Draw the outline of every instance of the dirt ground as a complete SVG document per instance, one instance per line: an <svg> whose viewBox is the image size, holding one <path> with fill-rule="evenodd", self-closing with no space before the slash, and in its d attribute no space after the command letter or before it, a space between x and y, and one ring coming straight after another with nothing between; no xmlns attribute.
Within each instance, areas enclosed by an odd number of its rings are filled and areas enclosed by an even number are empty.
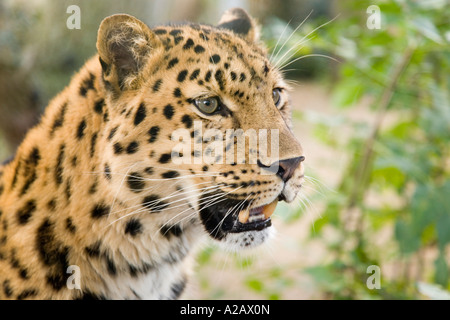
<svg viewBox="0 0 450 320"><path fill-rule="evenodd" d="M309 299L320 298L320 292L310 277L304 272L305 268L319 264L327 255L322 241L305 241L316 220L320 218L327 193L333 191L339 181L347 160L346 153L324 145L313 135L314 125L308 119L321 116L332 117L344 114L354 120L371 122L372 118L367 107L368 101L364 101L360 106L346 110L339 110L332 107L330 95L323 86L312 83L297 83L293 88L291 95L294 110L302 112L305 116L294 121L294 131L305 151L305 173L319 180L318 184L309 182L305 183L304 193L306 197L315 199L311 204L298 202L288 205L282 203L278 205L273 221L277 231L276 237L268 244L252 252L236 255L218 250L214 250L208 263L198 265L195 276L189 284L184 298L191 299L267 299L271 297L282 299ZM302 209L301 217L293 222L288 222L281 217L285 212L296 210L299 205ZM339 136L347 140L351 132L339 126L330 128L328 135Z"/></svg>

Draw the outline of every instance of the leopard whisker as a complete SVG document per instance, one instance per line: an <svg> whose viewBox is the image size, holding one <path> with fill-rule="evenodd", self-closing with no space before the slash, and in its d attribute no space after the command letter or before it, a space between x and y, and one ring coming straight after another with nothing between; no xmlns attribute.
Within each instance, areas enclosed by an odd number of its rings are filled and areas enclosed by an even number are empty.
<svg viewBox="0 0 450 320"><path fill-rule="evenodd" d="M179 191L176 191L165 197L154 201L153 203L158 203L156 202L162 201L178 196L194 192L202 191L207 190L209 191L207 192L212 192L219 188L218 186L210 186L198 189L191 188L193 189L182 193L179 193ZM142 207L142 204L137 204L139 205L129 206L123 209L113 212L113 214L115 214L135 208L139 208ZM192 196L188 197L185 197L177 200L173 202L169 203L169 205L176 202L183 201L192 197ZM211 189L213 190L209 190L207 189ZM147 205L150 203L146 203ZM148 210L147 208L144 209Z"/></svg>
<svg viewBox="0 0 450 320"><path fill-rule="evenodd" d="M298 57L295 59L291 61L284 65L281 69L289 65L305 58L312 57L321 57L326 58L330 60L334 61L338 63L340 63L342 62L330 56L321 54L309 54L304 56Z"/></svg>
<svg viewBox="0 0 450 320"><path fill-rule="evenodd" d="M313 33L316 31L332 22L338 18L340 14L338 14L338 15L329 21L317 27L311 31L306 35L290 49L279 59L276 61L275 66L279 67L278 66L282 59L299 45L306 39ZM281 69L285 67L287 65L283 65L278 68Z"/></svg>
<svg viewBox="0 0 450 320"><path fill-rule="evenodd" d="M277 49L279 43L284 34L287 29L293 18L291 18L284 28L282 32L278 38L276 43L273 49L269 58L269 61L272 61L273 55Z"/></svg>
<svg viewBox="0 0 450 320"><path fill-rule="evenodd" d="M313 10L311 10L311 11L301 23L294 29L290 35L285 41L278 51L273 59L274 60L279 61L279 59L277 59L278 56L284 47L289 41L298 29L303 25L313 12ZM277 66L277 63L274 63L274 66Z"/></svg>
<svg viewBox="0 0 450 320"><path fill-rule="evenodd" d="M223 194L215 195L218 197L211 200L209 199L205 201L205 198L202 199L202 203L198 205L200 207L201 204L203 207L198 209L198 213L199 212L202 210L218 203L226 200L226 195L232 192L236 191L241 188L242 188L242 186ZM183 211L170 219L165 223L163 225L161 228L168 224L171 221L187 210L189 209L187 209ZM186 217L176 222L179 223L185 219L188 217ZM216 200L223 198L222 200L218 201ZM197 212L196 210L195 213Z"/></svg>

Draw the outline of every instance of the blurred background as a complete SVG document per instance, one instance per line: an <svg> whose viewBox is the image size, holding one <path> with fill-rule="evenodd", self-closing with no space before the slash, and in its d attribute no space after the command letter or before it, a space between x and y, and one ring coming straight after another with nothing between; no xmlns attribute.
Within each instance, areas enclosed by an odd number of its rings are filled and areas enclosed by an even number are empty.
<svg viewBox="0 0 450 320"><path fill-rule="evenodd" d="M8 158L40 115L51 98L68 84L72 75L95 53L96 33L102 18L115 13L129 13L151 26L170 21L189 21L216 24L225 10L232 7L243 7L262 25L262 39L268 48L273 63L283 70L291 87L295 133L305 149L306 181L302 194L293 205L279 204L273 221L278 231L275 240L254 252L241 254L223 252L211 244L199 252L194 276L184 298L199 299L450 299L450 32L450 3L446 0L338 1L276 0L166 0L100 1L0 0L0 161ZM81 10L81 29L68 29L65 24L71 13L66 12L69 5L78 5ZM375 281L370 266L379 266L380 289L371 289ZM379 8L368 8L375 3Z"/></svg>

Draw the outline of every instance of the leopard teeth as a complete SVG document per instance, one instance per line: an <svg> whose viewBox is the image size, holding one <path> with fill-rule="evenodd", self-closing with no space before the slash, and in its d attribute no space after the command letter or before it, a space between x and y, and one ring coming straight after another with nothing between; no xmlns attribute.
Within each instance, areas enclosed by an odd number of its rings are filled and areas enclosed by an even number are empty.
<svg viewBox="0 0 450 320"><path fill-rule="evenodd" d="M239 222L244 223L246 223L249 219L250 213L251 212L247 209L240 211L238 218L239 216Z"/></svg>
<svg viewBox="0 0 450 320"><path fill-rule="evenodd" d="M248 222L252 222L265 220L264 219L264 214L260 214L256 215L252 215L248 218Z"/></svg>

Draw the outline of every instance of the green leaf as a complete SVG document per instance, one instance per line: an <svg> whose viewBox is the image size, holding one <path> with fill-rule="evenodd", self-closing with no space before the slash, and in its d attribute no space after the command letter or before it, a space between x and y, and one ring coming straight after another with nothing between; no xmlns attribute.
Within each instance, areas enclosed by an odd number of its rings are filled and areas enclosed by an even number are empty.
<svg viewBox="0 0 450 320"><path fill-rule="evenodd" d="M395 236L398 242L400 247L400 251L405 254L409 254L417 251L420 246L420 238L418 237L416 232L414 232L412 226L401 220L396 222L395 227Z"/></svg>
<svg viewBox="0 0 450 320"><path fill-rule="evenodd" d="M443 44L443 40L438 30L431 20L425 17L421 16L422 17L416 17L416 18L412 20L412 24L419 33L420 33L429 39L437 43L442 44Z"/></svg>
<svg viewBox="0 0 450 320"><path fill-rule="evenodd" d="M449 273L448 266L446 260L444 256L444 252L440 250L440 253L438 257L435 261L435 275L434 279L435 283L442 285L443 287L447 287L449 283Z"/></svg>
<svg viewBox="0 0 450 320"><path fill-rule="evenodd" d="M425 296L431 299L436 300L450 300L450 292L442 289L440 286L432 284L420 282L417 284L418 290L419 292Z"/></svg>
<svg viewBox="0 0 450 320"><path fill-rule="evenodd" d="M260 293L262 292L264 288L264 283L260 280L255 278L251 278L245 281L246 286L256 292Z"/></svg>
<svg viewBox="0 0 450 320"><path fill-rule="evenodd" d="M363 84L362 85L361 80L355 77L351 77L353 78L348 78L342 79L340 83L338 83L333 94L332 99L333 104L339 107L349 107L357 103L364 93L365 88Z"/></svg>

